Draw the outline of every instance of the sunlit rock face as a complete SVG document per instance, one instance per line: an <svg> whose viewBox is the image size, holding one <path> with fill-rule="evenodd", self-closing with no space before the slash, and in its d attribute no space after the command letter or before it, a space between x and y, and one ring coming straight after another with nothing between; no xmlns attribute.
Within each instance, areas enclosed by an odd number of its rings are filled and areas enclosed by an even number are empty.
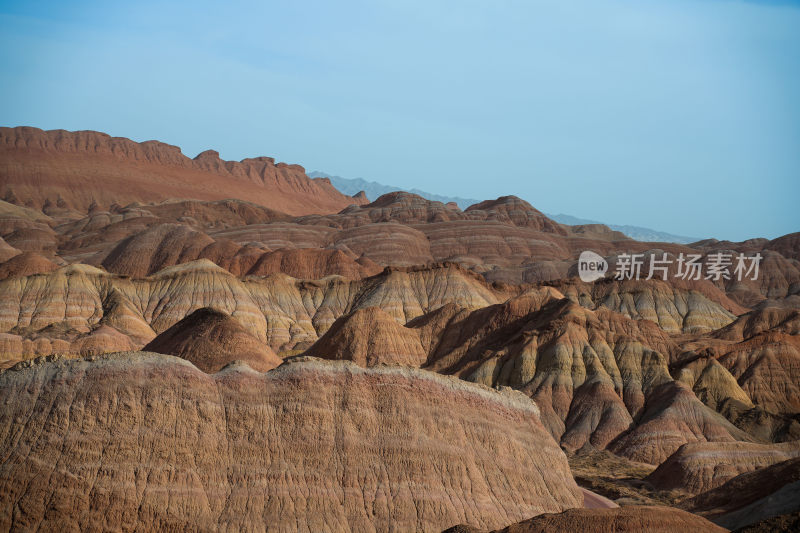
<svg viewBox="0 0 800 533"><path fill-rule="evenodd" d="M202 200L242 199L291 214L335 212L360 201L337 191L327 180L310 180L301 166L274 162L273 158L246 159L240 162L220 160L218 153L209 150L192 159L182 154L178 147L155 141L140 143L94 131L69 132L62 130L45 131L29 127L5 128L0 128L0 158L3 162L4 195L8 198L23 198L28 206L57 212L69 209L83 212L115 204L124 205L134 202L157 202L178 197Z"/></svg>
<svg viewBox="0 0 800 533"><path fill-rule="evenodd" d="M424 371L384 367L366 370L351 363L307 359L288 363L263 375L239 364L210 376L186 361L171 356L136 352L75 360L52 359L29 362L0 374L0 455L0 527L7 529L254 529L271 531L370 530L438 531L464 521L489 529L544 512L557 512L582 505L583 497L571 476L566 458L540 422L535 404L519 392L499 392Z"/></svg>

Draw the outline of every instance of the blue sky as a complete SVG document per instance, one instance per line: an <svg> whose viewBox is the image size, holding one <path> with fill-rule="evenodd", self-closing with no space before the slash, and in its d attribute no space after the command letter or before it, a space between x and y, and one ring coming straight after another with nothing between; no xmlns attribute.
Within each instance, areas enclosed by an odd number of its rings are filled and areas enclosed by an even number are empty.
<svg viewBox="0 0 800 533"><path fill-rule="evenodd" d="M516 193L543 211L624 224L634 224L679 234L740 240L757 236L776 237L800 228L800 2L719 0L655 1L427 1L421 2L184 2L0 2L0 125L30 125L48 129L93 129L138 140L156 139L180 146L189 157L212 147L228 160L266 154L316 170L463 197L489 198Z"/></svg>

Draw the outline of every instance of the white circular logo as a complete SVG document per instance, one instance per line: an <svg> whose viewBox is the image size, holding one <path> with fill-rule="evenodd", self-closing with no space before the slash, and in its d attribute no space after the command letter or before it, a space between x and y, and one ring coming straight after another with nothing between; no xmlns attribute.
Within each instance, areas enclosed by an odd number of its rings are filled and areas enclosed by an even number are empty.
<svg viewBox="0 0 800 533"><path fill-rule="evenodd" d="M608 269L608 263L602 256L592 251L582 251L579 257L578 264L578 273L581 280L588 283L603 278Z"/></svg>

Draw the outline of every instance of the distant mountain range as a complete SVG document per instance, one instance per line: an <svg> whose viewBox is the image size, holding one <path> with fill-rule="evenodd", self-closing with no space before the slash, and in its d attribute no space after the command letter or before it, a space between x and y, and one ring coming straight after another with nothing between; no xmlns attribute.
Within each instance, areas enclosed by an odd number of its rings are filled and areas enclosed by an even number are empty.
<svg viewBox="0 0 800 533"><path fill-rule="evenodd" d="M343 193L352 196L363 190L369 200L373 201L384 194L395 191L404 190L418 195L429 200L438 201L445 203L454 202L463 210L481 200L439 195L416 189L405 189L401 187L383 184L358 178L351 179L332 175L318 171L307 173L310 178L328 178L334 187ZM595 224L603 224L636 240L648 242L670 242L682 244L687 244L701 240L700 238L676 235L644 227L629 225L606 224L602 222L580 218L565 214L545 214L550 218L562 224L572 225Z"/></svg>
<svg viewBox="0 0 800 533"><path fill-rule="evenodd" d="M695 237L680 236L644 227L629 225L605 224L607 223L580 218L565 214L558 214L554 215L545 213L548 217L560 223L570 225L595 224L604 224L612 229L620 232L636 240L646 242L669 242L683 244L687 244L699 241L702 239Z"/></svg>
<svg viewBox="0 0 800 533"><path fill-rule="evenodd" d="M439 195L422 191L418 189L406 189L402 187L381 184L373 181L369 181L359 178L350 179L328 174L318 171L307 173L310 178L319 178L321 177L330 179L333 186L341 192L352 196L363 190L370 201L373 201L384 194L396 191L407 191L433 201L439 201L443 203L454 202L463 210L471 205L479 202L480 200Z"/></svg>

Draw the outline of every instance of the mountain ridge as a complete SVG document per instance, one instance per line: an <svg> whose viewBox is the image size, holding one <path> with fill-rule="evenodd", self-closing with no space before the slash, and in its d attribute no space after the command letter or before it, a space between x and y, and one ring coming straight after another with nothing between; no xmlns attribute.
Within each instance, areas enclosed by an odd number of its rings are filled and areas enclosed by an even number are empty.
<svg viewBox="0 0 800 533"><path fill-rule="evenodd" d="M365 180L361 178L347 178L318 171L308 172L308 177L317 178L326 178L342 193L354 196L363 190L370 202L385 194L397 191L406 191L430 200L457 204L460 209L465 210L472 205L477 204L480 200L429 193L415 188L411 189L390 185L385 185L378 182ZM645 242L668 242L680 244L689 244L701 240L700 238L677 235L644 227L630 225L608 224L604 222L581 218L565 214L544 214L559 223L573 226L578 225L601 224L620 232L633 239Z"/></svg>
<svg viewBox="0 0 800 533"><path fill-rule="evenodd" d="M156 141L139 142L94 131L44 130L23 126L14 128L0 127L0 194L5 201L53 214L75 211L81 212L100 207L137 202L154 202L175 199L216 200L235 199L248 201L289 214L333 213L364 200L341 194L327 179L310 179L300 165L281 163L270 157L247 158L240 161L224 161L215 150L207 150L192 158L184 155L179 147Z"/></svg>

